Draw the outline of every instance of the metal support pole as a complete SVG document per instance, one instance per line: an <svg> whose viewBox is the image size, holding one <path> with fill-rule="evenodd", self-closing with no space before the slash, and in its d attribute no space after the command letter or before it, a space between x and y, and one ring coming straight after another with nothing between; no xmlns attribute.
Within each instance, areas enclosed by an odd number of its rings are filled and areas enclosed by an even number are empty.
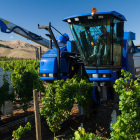
<svg viewBox="0 0 140 140"><path fill-rule="evenodd" d="M49 23L49 29L47 29L49 32L51 36L52 40L53 40L57 50L57 79L60 80L60 49L56 40L52 31L51 27L51 23Z"/></svg>

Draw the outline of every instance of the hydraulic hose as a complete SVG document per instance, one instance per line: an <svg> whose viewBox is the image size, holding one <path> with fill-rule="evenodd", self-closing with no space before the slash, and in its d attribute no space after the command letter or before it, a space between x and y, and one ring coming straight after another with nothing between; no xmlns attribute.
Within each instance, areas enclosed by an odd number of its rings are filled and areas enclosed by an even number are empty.
<svg viewBox="0 0 140 140"><path fill-rule="evenodd" d="M101 102L98 100L97 99L95 93L96 95L95 90L95 88L97 87L93 86L92 98L95 103L98 104Z"/></svg>

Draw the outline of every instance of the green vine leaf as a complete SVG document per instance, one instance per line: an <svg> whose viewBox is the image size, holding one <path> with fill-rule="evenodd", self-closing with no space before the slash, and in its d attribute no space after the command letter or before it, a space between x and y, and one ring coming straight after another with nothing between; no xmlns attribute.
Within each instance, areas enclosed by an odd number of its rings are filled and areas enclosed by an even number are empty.
<svg viewBox="0 0 140 140"><path fill-rule="evenodd" d="M113 86L116 92L120 93L119 97L120 101L119 102L119 110L121 110L121 115L117 117L117 121L116 123L112 125L112 127L114 130L111 134L111 139L114 140L136 140L140 139L140 120L138 116L140 116L140 84L138 81L139 79L134 80L130 77L132 77L132 74L123 70L121 70L123 78L119 78L119 79L115 81L115 85Z"/></svg>

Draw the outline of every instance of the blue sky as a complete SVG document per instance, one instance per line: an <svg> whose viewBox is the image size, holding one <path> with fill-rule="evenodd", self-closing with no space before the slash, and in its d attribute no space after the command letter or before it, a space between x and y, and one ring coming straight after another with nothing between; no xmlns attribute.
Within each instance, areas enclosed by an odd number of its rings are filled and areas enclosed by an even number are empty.
<svg viewBox="0 0 140 140"><path fill-rule="evenodd" d="M91 12L91 8L96 7L98 12L109 11L114 11L114 10L122 14L126 17L127 21L125 23L124 30L128 32L129 31L136 33L136 40L133 42L136 44L140 44L140 0L0 0L0 17L33 32L44 37L47 32L46 30L40 29L39 30L37 26L38 24L43 25L49 24L49 22L51 22L53 26L63 33L67 33L70 37L70 39L73 39L69 28L68 24L62 21L65 17L71 16L73 15L85 13L89 13ZM0 32L0 40L21 40L27 42L32 43L34 43L14 33L9 34L5 34ZM59 35L55 31L55 36Z"/></svg>

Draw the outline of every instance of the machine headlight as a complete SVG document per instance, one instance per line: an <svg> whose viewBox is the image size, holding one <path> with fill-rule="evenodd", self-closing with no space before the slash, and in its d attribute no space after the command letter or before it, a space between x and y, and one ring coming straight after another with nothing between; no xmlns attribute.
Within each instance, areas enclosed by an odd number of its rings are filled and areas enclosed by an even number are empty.
<svg viewBox="0 0 140 140"><path fill-rule="evenodd" d="M43 77L46 77L46 74L42 74Z"/></svg>
<svg viewBox="0 0 140 140"><path fill-rule="evenodd" d="M102 77L105 78L107 77L106 74L102 74Z"/></svg>
<svg viewBox="0 0 140 140"><path fill-rule="evenodd" d="M97 74L92 74L93 79L94 78L98 78L100 76Z"/></svg>
<svg viewBox="0 0 140 140"><path fill-rule="evenodd" d="M49 73L49 77L54 77L53 73Z"/></svg>

